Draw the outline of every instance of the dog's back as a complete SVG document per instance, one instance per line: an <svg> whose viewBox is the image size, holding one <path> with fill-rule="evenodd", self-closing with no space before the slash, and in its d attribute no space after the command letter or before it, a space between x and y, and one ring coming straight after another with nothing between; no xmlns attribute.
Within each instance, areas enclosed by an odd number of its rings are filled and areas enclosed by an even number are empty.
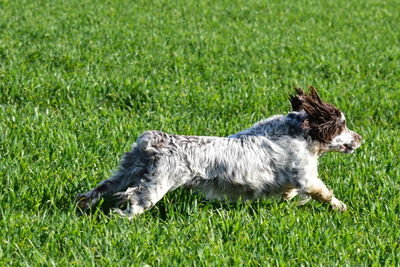
<svg viewBox="0 0 400 267"><path fill-rule="evenodd" d="M302 136L300 125L304 114L297 112L293 112L286 116L279 115L257 123L251 128L228 138L220 137L171 135L158 131L148 131L138 138L135 149L139 149L147 156L148 166L154 168L158 164L168 161L169 180L175 185L182 185L203 192L209 198L236 200L240 198L252 199L277 193L297 185L297 175L305 165L316 161L308 159L313 156L306 148L306 142Z"/></svg>

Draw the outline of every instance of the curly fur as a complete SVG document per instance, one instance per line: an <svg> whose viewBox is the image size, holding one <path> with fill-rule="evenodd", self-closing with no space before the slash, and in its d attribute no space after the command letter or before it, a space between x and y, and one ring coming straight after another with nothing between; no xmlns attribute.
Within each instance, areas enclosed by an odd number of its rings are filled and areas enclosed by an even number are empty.
<svg viewBox="0 0 400 267"><path fill-rule="evenodd" d="M234 201L240 199L252 199L279 194L282 194L287 201L300 193L304 197L303 204L311 197L319 201L329 203L334 209L346 210L346 205L337 199L318 177L318 158L323 152L336 151L351 153L361 145L361 137L346 127L344 114L331 104L323 102L315 89L311 87L311 93L307 95L300 89L296 89L296 95L289 97L293 111L286 115L276 115L257 123L248 129L227 137L188 136L168 134L158 131L148 131L142 134L133 145L131 150L125 154L118 170L114 176L101 182L96 188L84 194L80 194L77 199L79 208L88 209L102 197L111 197L117 195L127 206L125 210L116 211L131 218L156 204L166 193L181 186L203 192L208 199L226 199Z"/></svg>

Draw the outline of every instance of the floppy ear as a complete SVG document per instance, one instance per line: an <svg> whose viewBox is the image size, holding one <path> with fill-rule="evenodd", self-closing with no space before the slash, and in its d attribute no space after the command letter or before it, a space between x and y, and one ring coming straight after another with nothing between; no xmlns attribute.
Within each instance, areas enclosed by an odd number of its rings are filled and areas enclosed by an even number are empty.
<svg viewBox="0 0 400 267"><path fill-rule="evenodd" d="M320 124L309 120L305 120L303 124L303 129L305 132L305 137L310 137L314 140L316 140L322 143L326 143L332 140L333 137L338 134L343 130L343 126L336 120L332 121L330 121Z"/></svg>
<svg viewBox="0 0 400 267"><path fill-rule="evenodd" d="M322 104L322 101L320 97L317 92L316 88L315 88L311 86L309 86L309 88L311 92L311 98L317 102L321 104Z"/></svg>
<svg viewBox="0 0 400 267"><path fill-rule="evenodd" d="M292 110L295 111L299 111L303 109L302 101L304 101L304 98L305 94L303 90L299 88L295 88L296 94L297 95L289 95L289 101L291 102Z"/></svg>
<svg viewBox="0 0 400 267"><path fill-rule="evenodd" d="M305 111L310 117L310 119L321 124L330 121L335 121L341 116L341 112L331 104L322 101L315 88L310 86L310 95L306 95L302 100L302 107Z"/></svg>
<svg viewBox="0 0 400 267"><path fill-rule="evenodd" d="M310 136L313 140L317 140L324 143L328 142L337 134L344 129L344 124L340 121L341 112L331 104L322 101L315 88L310 86L310 94L305 94L302 90L302 95L291 98L292 107L294 107L293 102L297 108L298 107L306 112L308 116L306 120L304 120L302 127L305 133L306 137Z"/></svg>

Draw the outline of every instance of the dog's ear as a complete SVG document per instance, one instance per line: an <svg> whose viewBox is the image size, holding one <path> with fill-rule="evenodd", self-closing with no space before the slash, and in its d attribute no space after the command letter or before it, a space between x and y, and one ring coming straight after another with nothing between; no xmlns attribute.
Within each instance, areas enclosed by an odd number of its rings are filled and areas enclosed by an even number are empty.
<svg viewBox="0 0 400 267"><path fill-rule="evenodd" d="M304 95L301 99L301 106L303 110L307 113L308 117L303 123L303 127L306 136L310 136L312 139L320 141L325 143L330 141L334 136L342 131L345 127L341 120L341 112L335 107L331 104L322 101L315 88L310 86L310 95Z"/></svg>
<svg viewBox="0 0 400 267"><path fill-rule="evenodd" d="M289 100L291 104L293 112L294 111L299 111L303 109L303 107L302 103L304 100L305 93L304 92L301 88L295 88L296 94L297 95L289 95Z"/></svg>
<svg viewBox="0 0 400 267"><path fill-rule="evenodd" d="M317 102L321 104L323 103L319 95L318 94L317 90L313 86L309 86L309 87L311 94L311 98Z"/></svg>
<svg viewBox="0 0 400 267"><path fill-rule="evenodd" d="M310 95L305 95L302 99L302 107L306 113L311 117L309 118L319 123L323 123L337 119L341 116L341 112L335 107L332 104L325 102L324 103L318 94L317 91L314 87L310 87Z"/></svg>
<svg viewBox="0 0 400 267"><path fill-rule="evenodd" d="M335 120L330 121L323 123L316 123L315 121L311 121L307 119L308 120L305 120L302 126L305 133L305 137L311 137L311 139L316 140L322 143L326 143L330 142L333 138L335 136L340 133L343 129L343 125L341 125L339 121Z"/></svg>

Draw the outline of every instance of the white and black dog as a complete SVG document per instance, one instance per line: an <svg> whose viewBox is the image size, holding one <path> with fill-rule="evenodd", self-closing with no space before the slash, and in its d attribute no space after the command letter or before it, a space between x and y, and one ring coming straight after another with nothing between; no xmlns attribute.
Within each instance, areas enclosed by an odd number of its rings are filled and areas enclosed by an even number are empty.
<svg viewBox="0 0 400 267"><path fill-rule="evenodd" d="M252 199L279 194L288 200L300 193L304 198L303 203L307 202L311 197L319 201L329 203L333 209L345 211L347 206L336 198L318 176L318 158L323 152L336 151L350 154L361 145L361 136L347 128L344 114L332 105L322 101L315 89L311 87L311 94L306 94L300 89L296 89L296 95L289 97L293 111L285 115L276 115L257 123L248 129L227 137L217 137L173 135L157 131L147 131L140 136L123 158L118 171L109 179L103 181L92 190L77 197L77 206L83 210L88 209L103 197L119 197L126 206L125 210L116 209L117 212L130 218L152 207L168 192L182 186L203 192L208 199L225 199L229 200Z"/></svg>

